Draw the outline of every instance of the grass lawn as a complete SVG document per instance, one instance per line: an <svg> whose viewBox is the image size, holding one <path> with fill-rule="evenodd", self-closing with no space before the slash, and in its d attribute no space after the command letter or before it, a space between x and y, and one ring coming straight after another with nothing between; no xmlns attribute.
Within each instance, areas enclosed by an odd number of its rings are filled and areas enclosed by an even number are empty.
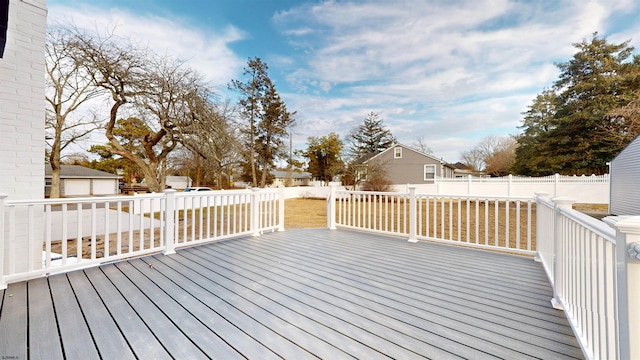
<svg viewBox="0 0 640 360"><path fill-rule="evenodd" d="M326 199L308 199L297 198L285 200L285 229L298 228L327 228L327 213L326 209L327 203Z"/></svg>

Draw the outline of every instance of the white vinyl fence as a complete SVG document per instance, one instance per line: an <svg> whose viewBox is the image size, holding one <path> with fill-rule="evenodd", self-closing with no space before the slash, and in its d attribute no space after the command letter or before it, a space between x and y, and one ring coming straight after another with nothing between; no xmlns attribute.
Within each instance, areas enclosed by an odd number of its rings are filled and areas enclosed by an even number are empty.
<svg viewBox="0 0 640 360"><path fill-rule="evenodd" d="M527 177L509 176L493 178L474 177L470 176L463 178L437 178L433 184L420 184L398 185L393 187L394 191L401 192L408 192L408 186L416 187L418 193L422 193L439 195L441 194L465 196L499 196L506 197L510 196L532 198L536 192L545 191L553 197L560 196L568 196L580 203L586 203L609 204L610 179L608 174L597 176L564 176L556 174L552 176L540 177Z"/></svg>
<svg viewBox="0 0 640 360"><path fill-rule="evenodd" d="M282 230L284 226L284 198L280 189L259 189L243 191L223 192L216 191L178 193L174 190L137 197L127 196L7 201L5 196L0 196L0 288L5 288L7 284L40 276L93 266L120 259L160 252L171 254L177 248L249 234L257 236L266 231ZM136 212L135 208L153 211ZM26 232L26 236L17 236L18 232ZM18 259L26 259L22 264Z"/></svg>

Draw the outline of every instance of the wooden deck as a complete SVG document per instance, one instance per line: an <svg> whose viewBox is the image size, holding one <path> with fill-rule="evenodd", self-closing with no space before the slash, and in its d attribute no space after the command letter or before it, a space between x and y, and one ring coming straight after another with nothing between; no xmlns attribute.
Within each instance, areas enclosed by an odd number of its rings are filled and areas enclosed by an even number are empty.
<svg viewBox="0 0 640 360"><path fill-rule="evenodd" d="M582 354L563 313L550 307L551 290L540 264L526 258L423 242L410 243L403 239L343 230L307 229L295 230L225 241L181 250L171 256L157 255L10 285L7 290L0 292L0 356L4 359L109 359L216 358L221 359L390 358L549 359L582 358Z"/></svg>

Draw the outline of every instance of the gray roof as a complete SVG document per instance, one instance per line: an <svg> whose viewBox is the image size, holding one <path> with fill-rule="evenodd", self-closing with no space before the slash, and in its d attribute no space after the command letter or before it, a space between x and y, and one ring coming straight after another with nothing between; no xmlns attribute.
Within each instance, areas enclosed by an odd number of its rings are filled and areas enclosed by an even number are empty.
<svg viewBox="0 0 640 360"><path fill-rule="evenodd" d="M121 176L107 172L89 168L83 166L77 165L61 165L60 172L60 178L95 178L114 179L118 179L122 178ZM52 170L50 164L45 164L45 178L52 178Z"/></svg>
<svg viewBox="0 0 640 360"><path fill-rule="evenodd" d="M303 179L311 179L312 175L312 174L308 172L288 171L279 171L275 170L277 171L270 171L270 172L274 177L279 178L284 178Z"/></svg>

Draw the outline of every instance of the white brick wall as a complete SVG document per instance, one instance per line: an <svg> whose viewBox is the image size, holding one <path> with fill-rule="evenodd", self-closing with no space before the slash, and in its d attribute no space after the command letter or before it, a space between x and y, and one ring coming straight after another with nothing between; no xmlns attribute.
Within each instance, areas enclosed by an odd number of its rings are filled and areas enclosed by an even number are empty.
<svg viewBox="0 0 640 360"><path fill-rule="evenodd" d="M45 146L44 134L45 110L45 85L44 50L46 35L46 0L10 0L7 39L4 55L0 60L0 192L8 195L7 200L40 199L44 197L44 168ZM29 215L25 209L18 209L15 214L15 243L9 244L9 224L5 222L5 256L3 260L4 273L7 274L10 256L17 271L25 270L31 257L33 266L37 268L41 261L42 232L37 229L29 229L25 227ZM43 222L41 207L36 207L33 212L34 224ZM29 251L29 230L34 246Z"/></svg>
<svg viewBox="0 0 640 360"><path fill-rule="evenodd" d="M45 154L44 125L45 108L44 97L45 88L44 77L44 49L46 34L46 0L10 0L7 40L4 56L0 60L0 193L9 194L9 200L26 199L38 199L44 197L44 158Z"/></svg>

